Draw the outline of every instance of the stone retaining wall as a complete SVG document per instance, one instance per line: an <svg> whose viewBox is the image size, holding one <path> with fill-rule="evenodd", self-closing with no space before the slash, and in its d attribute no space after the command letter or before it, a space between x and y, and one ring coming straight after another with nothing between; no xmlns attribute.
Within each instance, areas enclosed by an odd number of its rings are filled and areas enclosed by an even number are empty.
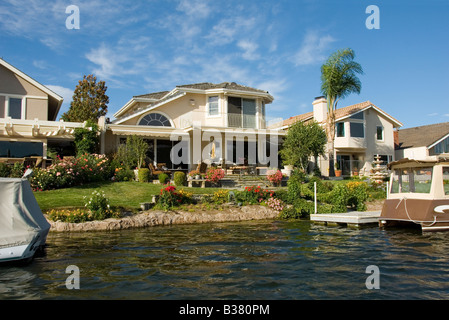
<svg viewBox="0 0 449 320"><path fill-rule="evenodd" d="M48 221L51 225L50 231L56 232L87 231L96 231L117 230L133 228L141 228L164 225L185 224L243 221L256 220L274 219L280 216L278 212L269 208L264 206L254 205L255 206L233 207L226 208L222 211L216 210L204 212L192 212L178 211L174 212L154 211L148 211L119 219L108 219L101 221L96 221L81 223L71 223Z"/></svg>

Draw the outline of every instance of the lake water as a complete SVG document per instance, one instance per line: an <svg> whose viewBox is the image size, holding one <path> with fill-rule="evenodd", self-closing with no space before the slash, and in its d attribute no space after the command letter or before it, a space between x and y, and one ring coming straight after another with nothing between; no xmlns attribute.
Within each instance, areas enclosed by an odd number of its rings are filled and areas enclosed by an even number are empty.
<svg viewBox="0 0 449 320"><path fill-rule="evenodd" d="M279 221L248 222L158 227L146 229L91 233L50 233L47 242L46 255L37 258L27 266L0 266L0 299L150 299L157 300L204 299L281 300L306 299L449 299L449 233L423 234L419 231L403 229L381 230L377 227L360 229L318 226L306 221L291 222ZM69 290L66 286L66 279L71 275L65 271L69 265L78 266L80 273L80 289ZM380 289L368 290L365 283L370 274L366 274L366 268L372 264L379 268Z"/></svg>

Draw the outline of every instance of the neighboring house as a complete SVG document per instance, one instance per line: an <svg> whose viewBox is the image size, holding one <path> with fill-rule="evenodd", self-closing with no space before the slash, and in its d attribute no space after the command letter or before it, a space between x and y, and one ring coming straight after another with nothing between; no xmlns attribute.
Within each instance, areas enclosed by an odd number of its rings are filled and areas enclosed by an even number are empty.
<svg viewBox="0 0 449 320"><path fill-rule="evenodd" d="M272 103L273 99L269 92L233 83L226 82L218 84L201 83L177 86L173 90L142 95L134 97L114 114L115 120L110 124L106 124L102 138L102 153L110 153L116 151L119 144L124 143L128 135L136 134L142 136L151 147L147 157L154 163L164 163L168 169L193 169L202 161L238 165L251 164L265 166L276 164L273 157L278 158L276 150L271 155L272 162L268 163L266 157L270 153L265 149L270 149L269 141L272 135L276 140L279 135L283 135L283 130L266 131L265 111L266 105ZM182 163L176 160L173 164L172 148L176 156L184 157ZM242 144L237 143L242 140Z"/></svg>
<svg viewBox="0 0 449 320"><path fill-rule="evenodd" d="M84 125L79 123L71 123L55 121L61 106L63 98L0 58L0 158L8 159L23 158L32 156L46 158L48 147L53 144L59 144L60 142L73 140L73 129Z"/></svg>
<svg viewBox="0 0 449 320"><path fill-rule="evenodd" d="M380 155L385 164L394 160L395 154L394 131L403 125L403 124L391 116L369 101L360 103L335 110L336 118L335 158L344 175L369 174L372 168L372 163L376 155ZM299 121L307 122L315 120L319 123L324 124L327 116L327 100L323 97L317 97L313 103L313 111L290 118L274 126L283 129L287 130L290 126ZM326 156L319 161L320 170L323 175L328 176L328 157Z"/></svg>
<svg viewBox="0 0 449 320"><path fill-rule="evenodd" d="M424 160L430 156L433 156L443 154L449 154L449 122L441 123L416 127L398 130L397 134L397 138L395 154L396 154L396 159L409 158L409 159Z"/></svg>

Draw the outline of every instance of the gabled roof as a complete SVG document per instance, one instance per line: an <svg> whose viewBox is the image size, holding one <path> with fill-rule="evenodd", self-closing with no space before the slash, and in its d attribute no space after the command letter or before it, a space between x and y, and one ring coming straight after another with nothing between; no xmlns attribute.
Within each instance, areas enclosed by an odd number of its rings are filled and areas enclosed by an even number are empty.
<svg viewBox="0 0 449 320"><path fill-rule="evenodd" d="M0 59L0 65L1 65L36 87L47 94L49 97L49 108L48 112L49 116L49 120L55 120L63 101L63 98L45 86L35 80L29 76L13 66L1 58ZM52 101L54 105L52 108L50 105Z"/></svg>
<svg viewBox="0 0 449 320"><path fill-rule="evenodd" d="M442 140L449 136L449 122L444 122L446 123L441 123L421 126L412 128L402 129L398 131L398 144L397 149L401 149L419 147L425 147L429 148L429 149Z"/></svg>
<svg viewBox="0 0 449 320"><path fill-rule="evenodd" d="M394 125L394 127L401 127L403 124L393 117L385 112L381 109L369 101L364 102L352 105L335 110L336 122L343 120L352 116L358 113L366 110L372 108L384 116L391 121ZM308 121L313 120L313 112L309 112L307 113L292 117L272 126L273 127L278 127L283 128L288 127L299 121Z"/></svg>
<svg viewBox="0 0 449 320"><path fill-rule="evenodd" d="M137 115L148 111L180 97L188 93L195 93L208 94L217 93L240 94L246 94L261 97L270 102L275 99L269 94L269 92L238 84L234 82L224 82L217 84L207 82L201 83L189 84L176 86L172 91L165 91L135 96L118 111L113 116L118 119L113 122L115 123L119 123ZM137 102L146 102L149 104L142 109L130 111ZM122 118L124 114L128 114L126 117Z"/></svg>

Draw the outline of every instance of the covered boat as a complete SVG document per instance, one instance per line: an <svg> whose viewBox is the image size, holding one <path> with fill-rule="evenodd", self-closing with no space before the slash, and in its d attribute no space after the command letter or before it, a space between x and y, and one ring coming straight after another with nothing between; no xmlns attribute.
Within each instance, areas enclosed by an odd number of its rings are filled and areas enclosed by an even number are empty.
<svg viewBox="0 0 449 320"><path fill-rule="evenodd" d="M48 233L50 229L50 225L42 213L32 191L29 181L25 178L0 178L0 262L19 261L28 261L32 259L37 252L44 247Z"/></svg>
<svg viewBox="0 0 449 320"><path fill-rule="evenodd" d="M389 185L388 196L384 203L380 218L380 225L385 227L409 224L418 226L424 231L445 231L449 230L449 158L436 156L425 160L420 160L404 159L390 163L388 168L392 171Z"/></svg>

